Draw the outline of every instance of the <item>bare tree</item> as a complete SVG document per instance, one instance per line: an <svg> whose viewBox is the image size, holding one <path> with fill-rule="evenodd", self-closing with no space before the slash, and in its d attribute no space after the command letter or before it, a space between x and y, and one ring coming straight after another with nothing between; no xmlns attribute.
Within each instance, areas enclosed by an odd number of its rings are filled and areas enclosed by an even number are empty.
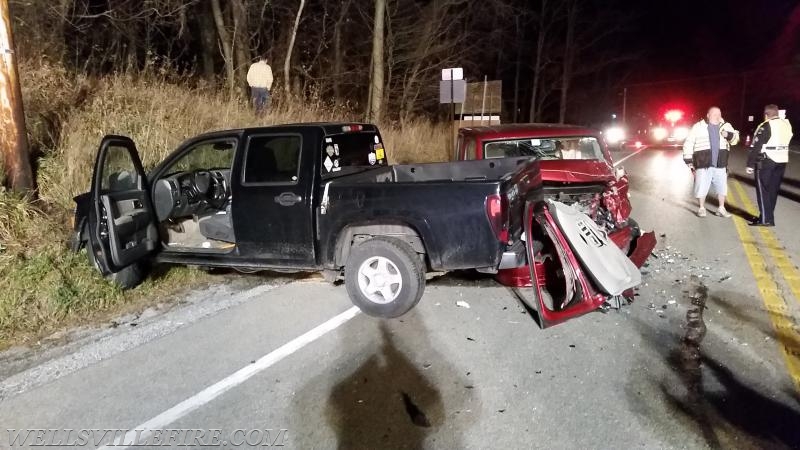
<svg viewBox="0 0 800 450"><path fill-rule="evenodd" d="M341 3L339 13L336 21L334 25L334 39L333 46L334 50L333 69L333 91L334 95L338 100L342 97L341 85L343 73L344 47L342 42L343 28L348 16L352 0L343 0Z"/></svg>
<svg viewBox="0 0 800 450"><path fill-rule="evenodd" d="M284 61L284 92L287 98L290 96L291 92L290 73L290 69L293 50L302 14L305 4L305 0L300 0L299 6L297 12L291 34L285 60Z"/></svg>
<svg viewBox="0 0 800 450"><path fill-rule="evenodd" d="M559 118L559 123L565 123L567 108L568 93L572 76L572 68L574 60L574 44L575 24L578 14L578 4L577 0L566 0L566 32L562 65L561 99L560 103Z"/></svg>
<svg viewBox="0 0 800 450"><path fill-rule="evenodd" d="M386 0L375 0L374 22L373 27L372 53L371 64L372 69L370 83L370 99L368 113L368 121L378 122L381 118L384 95L384 54L385 30Z"/></svg>
<svg viewBox="0 0 800 450"><path fill-rule="evenodd" d="M391 57L391 64L389 68L392 74L391 91L396 93L394 100L402 120L408 119L427 102L418 102L423 93L428 93L432 99L436 88L430 81L442 67L451 67L461 62L464 56L471 48L464 43L469 41L465 33L464 20L468 9L463 7L464 0L434 0L420 8L414 1L396 0L390 19L392 34L389 39L392 44L390 51Z"/></svg>
<svg viewBox="0 0 800 450"><path fill-rule="evenodd" d="M529 117L529 122L536 122L541 120L541 108L543 104L543 88L544 74L546 67L550 62L550 53L551 45L549 38L554 26L559 23L555 18L560 8L554 5L548 0L540 0L540 7L537 20L536 47L536 51L534 60L531 101Z"/></svg>
<svg viewBox="0 0 800 450"><path fill-rule="evenodd" d="M226 74L226 80L228 87L229 95L233 96L235 87L235 63L230 39L225 25L225 21L222 9L219 0L211 0L211 5L212 13L218 34L224 61Z"/></svg>
<svg viewBox="0 0 800 450"><path fill-rule="evenodd" d="M245 97L249 94L248 85L246 79L246 75L251 59L251 51L249 47L249 41L248 18L247 11L249 6L247 0L231 0L231 9L233 20L234 40L235 71L237 82Z"/></svg>
<svg viewBox="0 0 800 450"><path fill-rule="evenodd" d="M204 77L209 80L213 80L215 76L215 71L216 37L215 24L209 7L209 3L205 2L201 2L196 6L194 16L197 21L201 43L200 55Z"/></svg>

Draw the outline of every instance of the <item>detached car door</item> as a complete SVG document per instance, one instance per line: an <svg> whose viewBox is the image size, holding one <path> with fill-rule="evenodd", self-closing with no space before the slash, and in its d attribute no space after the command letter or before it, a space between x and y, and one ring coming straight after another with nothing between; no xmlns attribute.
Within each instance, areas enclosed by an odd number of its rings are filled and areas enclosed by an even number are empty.
<svg viewBox="0 0 800 450"><path fill-rule="evenodd" d="M92 205L89 215L89 234L90 248L102 273L106 275L118 272L126 267L143 260L154 252L158 244L158 232L145 173L134 143L131 139L121 136L105 136L102 141L96 159L91 189Z"/></svg>
<svg viewBox="0 0 800 450"><path fill-rule="evenodd" d="M621 296L632 297L631 289L641 283L641 274L633 263L588 216L565 204L550 200L526 204L525 218L526 244L533 288L533 308L537 311L541 328L545 328L598 309L605 304L608 299Z"/></svg>

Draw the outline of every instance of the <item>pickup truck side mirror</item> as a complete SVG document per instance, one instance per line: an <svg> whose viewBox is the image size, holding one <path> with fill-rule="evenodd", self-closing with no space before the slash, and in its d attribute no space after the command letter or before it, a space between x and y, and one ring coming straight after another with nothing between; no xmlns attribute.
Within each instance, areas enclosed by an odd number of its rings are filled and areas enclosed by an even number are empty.
<svg viewBox="0 0 800 450"><path fill-rule="evenodd" d="M615 176L617 180L618 180L626 175L626 172L623 166L620 166L615 169Z"/></svg>

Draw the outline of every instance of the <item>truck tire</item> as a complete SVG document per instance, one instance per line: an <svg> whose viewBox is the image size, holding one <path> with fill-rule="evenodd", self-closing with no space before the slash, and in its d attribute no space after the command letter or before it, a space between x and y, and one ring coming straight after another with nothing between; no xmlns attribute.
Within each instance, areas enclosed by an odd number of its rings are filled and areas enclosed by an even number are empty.
<svg viewBox="0 0 800 450"><path fill-rule="evenodd" d="M392 318L400 316L412 309L420 300L425 288L425 266L423 261L410 245L398 239L387 237L375 237L356 245L351 251L345 267L345 284L350 300L365 313L371 316L386 318Z"/></svg>
<svg viewBox="0 0 800 450"><path fill-rule="evenodd" d="M145 275L145 271L143 267L140 263L134 263L124 268L118 272L104 276L122 289L133 289L141 283ZM99 271L101 270L89 245L85 245L88 259L91 265Z"/></svg>

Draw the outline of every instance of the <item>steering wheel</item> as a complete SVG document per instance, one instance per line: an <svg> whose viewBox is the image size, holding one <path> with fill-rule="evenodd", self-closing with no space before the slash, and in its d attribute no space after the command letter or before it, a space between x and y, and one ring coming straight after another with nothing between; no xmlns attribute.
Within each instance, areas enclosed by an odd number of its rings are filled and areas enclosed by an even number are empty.
<svg viewBox="0 0 800 450"><path fill-rule="evenodd" d="M226 179L223 173L219 171L212 171L210 174L212 180L210 190L207 194L207 199L210 206L221 210L225 208L229 195L229 187Z"/></svg>
<svg viewBox="0 0 800 450"><path fill-rule="evenodd" d="M218 171L196 170L193 175L193 180L192 187L198 197L199 198L206 201L210 206L216 209L224 209L228 199L229 193L229 189L227 181L222 173Z"/></svg>
<svg viewBox="0 0 800 450"><path fill-rule="evenodd" d="M212 177L210 172L205 170L198 170L193 173L192 182L192 187L196 194L201 198L205 198L211 187L212 183Z"/></svg>

